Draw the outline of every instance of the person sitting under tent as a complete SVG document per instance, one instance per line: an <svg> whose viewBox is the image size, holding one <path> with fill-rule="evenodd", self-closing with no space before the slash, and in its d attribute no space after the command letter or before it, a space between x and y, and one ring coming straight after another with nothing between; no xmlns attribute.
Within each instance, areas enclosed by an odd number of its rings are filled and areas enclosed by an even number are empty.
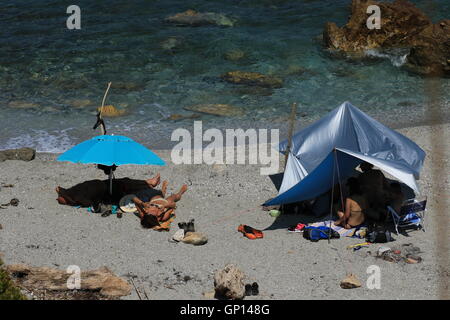
<svg viewBox="0 0 450 320"><path fill-rule="evenodd" d="M165 198L167 190L167 181L164 181L161 190L162 195L157 195L153 197L147 202L142 201L139 197L135 197L131 200L135 203L139 218L140 218L142 227L147 228L151 228L157 230L169 230L170 224L173 220L175 216L174 211L176 208L176 204L187 190L187 185L185 184L181 187L178 193L173 194L166 198Z"/></svg>
<svg viewBox="0 0 450 320"><path fill-rule="evenodd" d="M402 191L401 184L397 182L392 182L390 185L389 196L388 203L396 212L400 212L401 211L401 207L405 200L406 199L404 194Z"/></svg>
<svg viewBox="0 0 450 320"><path fill-rule="evenodd" d="M349 195L346 199L345 204L345 212L339 211L337 212L339 219L333 223L337 226L341 226L346 229L350 229L359 226L364 223L365 219L364 212L368 207L366 199L362 193L359 182L357 178L352 177L347 180L347 185L349 189Z"/></svg>
<svg viewBox="0 0 450 320"><path fill-rule="evenodd" d="M158 174L154 177L146 180L136 180L127 178L117 179L113 180L113 196L109 195L109 180L92 180L83 182L68 189L63 188L59 186L56 189L58 196L57 200L59 204L66 205L87 207L97 205L101 202L110 202L115 199L119 199L125 195L142 192L145 190L153 190L160 182L160 174Z"/></svg>
<svg viewBox="0 0 450 320"><path fill-rule="evenodd" d="M360 163L360 168L363 172L358 176L358 180L361 188L362 193L366 195L370 206L375 208L379 203L384 202L386 190L388 191L389 187L387 180L381 170L377 170L373 169L374 166L370 163L366 162Z"/></svg>

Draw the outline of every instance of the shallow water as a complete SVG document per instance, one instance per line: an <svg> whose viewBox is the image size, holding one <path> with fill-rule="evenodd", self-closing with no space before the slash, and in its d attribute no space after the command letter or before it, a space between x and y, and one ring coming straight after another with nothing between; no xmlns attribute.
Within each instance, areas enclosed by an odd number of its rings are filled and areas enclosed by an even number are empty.
<svg viewBox="0 0 450 320"><path fill-rule="evenodd" d="M124 134L153 148L169 148L172 129L180 127L191 128L193 120L169 121L165 119L172 114L192 114L182 107L204 103L228 104L244 109L245 117L231 117L201 116L204 127L234 128L263 127L285 129L285 119L289 114L291 101L299 102L300 126L317 118L345 101L349 101L374 117L393 126L417 123L424 120L425 108L424 79L401 68L402 51L387 54L373 53L365 60L355 61L334 58L322 50L320 38L325 21L333 21L340 25L345 23L350 12L350 0L281 0L203 1L197 0L75 1L81 8L81 30L67 30L67 3L33 0L0 5L0 30L0 149L31 145L43 152L61 152L98 132L93 131L95 108L99 106L108 82L124 82L128 89L111 89L106 102L128 111L126 116L106 120L109 133ZM181 27L165 23L164 17L190 9L220 13L237 20L234 27L203 26L199 27ZM218 76L232 70L255 71L284 78L284 88L269 90L256 90L221 82ZM432 19L450 18L450 1L435 0ZM450 98L450 79L441 79L444 95L442 101L445 116L441 121L448 121L448 102ZM225 60L224 54L237 48L245 53L245 57L237 61ZM33 104L29 109L10 108L17 101ZM86 107L73 108L73 100L89 100ZM413 1L427 11L426 1Z"/></svg>

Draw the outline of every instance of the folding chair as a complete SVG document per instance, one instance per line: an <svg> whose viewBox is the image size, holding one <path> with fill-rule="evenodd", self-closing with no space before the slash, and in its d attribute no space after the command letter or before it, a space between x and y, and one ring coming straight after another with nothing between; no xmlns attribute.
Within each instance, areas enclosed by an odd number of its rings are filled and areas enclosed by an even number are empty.
<svg viewBox="0 0 450 320"><path fill-rule="evenodd" d="M390 213L395 226L397 236L399 232L399 228L405 228L414 227L418 229L422 229L425 231L423 224L426 208L427 199L425 196L425 199L420 201L416 199L411 199L404 201L401 207L400 213L398 213L390 206L386 207Z"/></svg>

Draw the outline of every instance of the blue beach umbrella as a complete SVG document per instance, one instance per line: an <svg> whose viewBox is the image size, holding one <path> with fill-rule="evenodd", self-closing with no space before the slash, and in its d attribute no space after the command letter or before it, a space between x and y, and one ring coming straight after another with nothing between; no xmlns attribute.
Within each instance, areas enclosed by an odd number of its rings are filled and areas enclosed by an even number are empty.
<svg viewBox="0 0 450 320"><path fill-rule="evenodd" d="M127 164L146 165L165 165L165 162L154 153L142 145L125 136L115 135L101 135L85 141L73 147L58 157L56 161L67 161L75 163L92 164L101 164L107 166L118 166ZM110 180L110 193L112 190L112 169L109 176Z"/></svg>

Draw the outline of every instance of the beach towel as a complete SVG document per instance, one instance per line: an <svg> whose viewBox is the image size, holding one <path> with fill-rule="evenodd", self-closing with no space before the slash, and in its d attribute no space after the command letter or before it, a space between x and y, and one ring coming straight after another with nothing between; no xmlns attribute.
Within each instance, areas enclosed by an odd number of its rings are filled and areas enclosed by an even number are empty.
<svg viewBox="0 0 450 320"><path fill-rule="evenodd" d="M169 219L163 222L160 222L159 225L157 225L151 228L152 229L156 231L170 231L171 224L175 219L176 217L175 212L174 210L171 214Z"/></svg>
<svg viewBox="0 0 450 320"><path fill-rule="evenodd" d="M311 226L318 227L322 226L331 227L331 229L336 231L337 232L338 232L341 237L353 237L355 234L358 228L357 227L349 229L345 229L344 227L334 225L334 221L327 220L329 221L318 222L310 224L308 225ZM331 226L330 224L331 221Z"/></svg>

